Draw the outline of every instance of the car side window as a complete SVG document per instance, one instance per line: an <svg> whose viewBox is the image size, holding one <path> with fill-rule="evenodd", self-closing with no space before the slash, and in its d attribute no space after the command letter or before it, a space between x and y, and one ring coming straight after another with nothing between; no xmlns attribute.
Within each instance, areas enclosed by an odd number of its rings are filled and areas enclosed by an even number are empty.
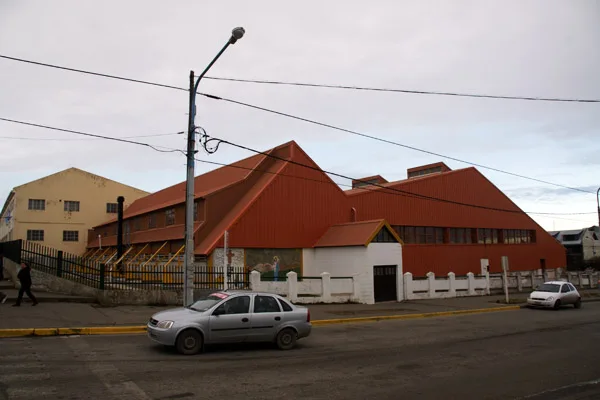
<svg viewBox="0 0 600 400"><path fill-rule="evenodd" d="M249 313L250 296L238 296L226 301L218 307L214 312L221 315L242 314Z"/></svg>
<svg viewBox="0 0 600 400"><path fill-rule="evenodd" d="M263 313L280 312L281 310L277 301L274 297L270 296L264 296L256 295L254 302L254 313Z"/></svg>
<svg viewBox="0 0 600 400"><path fill-rule="evenodd" d="M292 307L285 301L281 299L278 299L279 302L284 312L288 312L293 311Z"/></svg>
<svg viewBox="0 0 600 400"><path fill-rule="evenodd" d="M567 284L564 284L561 289L561 293L566 293L570 291L570 290Z"/></svg>
<svg viewBox="0 0 600 400"><path fill-rule="evenodd" d="M568 284L570 289L572 290L570 291L575 291L576 290L574 286L573 285L569 283L570 284Z"/></svg>

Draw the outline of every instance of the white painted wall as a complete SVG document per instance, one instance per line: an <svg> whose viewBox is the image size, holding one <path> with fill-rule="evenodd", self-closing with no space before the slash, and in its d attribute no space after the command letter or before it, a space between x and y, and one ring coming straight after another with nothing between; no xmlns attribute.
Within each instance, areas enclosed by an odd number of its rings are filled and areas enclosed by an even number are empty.
<svg viewBox="0 0 600 400"><path fill-rule="evenodd" d="M397 301L404 300L402 270L402 246L398 243L371 243L366 247L362 246L303 249L303 262L304 276L318 276L323 272L329 272L333 278L342 276L355 278L356 285L358 286L357 301L364 304L374 304L373 265L397 265Z"/></svg>

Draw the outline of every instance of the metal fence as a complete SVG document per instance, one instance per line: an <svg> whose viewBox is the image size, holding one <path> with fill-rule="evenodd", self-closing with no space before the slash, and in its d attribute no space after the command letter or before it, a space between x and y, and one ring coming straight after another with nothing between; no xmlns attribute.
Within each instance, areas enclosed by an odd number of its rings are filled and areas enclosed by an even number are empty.
<svg viewBox="0 0 600 400"><path fill-rule="evenodd" d="M17 263L24 261L29 263L32 269L36 270L94 288L104 290L183 290L184 271L182 265L168 265L164 262L146 263L122 263L120 270L113 264L106 265L102 262L71 254L28 241L19 240L3 243L3 252L6 257ZM194 264L194 289L223 289L223 266L209 266L202 261ZM228 287L232 289L249 289L250 284L248 271L243 268L229 268L228 275Z"/></svg>

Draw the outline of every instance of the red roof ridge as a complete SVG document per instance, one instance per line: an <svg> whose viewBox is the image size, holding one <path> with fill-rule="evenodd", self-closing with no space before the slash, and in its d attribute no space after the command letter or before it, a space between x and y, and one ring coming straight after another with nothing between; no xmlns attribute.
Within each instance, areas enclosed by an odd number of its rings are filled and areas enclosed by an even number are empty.
<svg viewBox="0 0 600 400"><path fill-rule="evenodd" d="M383 221L385 221L386 220L382 218L380 219L375 219L360 221L348 222L331 225L334 226L344 226L348 225L367 224L380 223Z"/></svg>

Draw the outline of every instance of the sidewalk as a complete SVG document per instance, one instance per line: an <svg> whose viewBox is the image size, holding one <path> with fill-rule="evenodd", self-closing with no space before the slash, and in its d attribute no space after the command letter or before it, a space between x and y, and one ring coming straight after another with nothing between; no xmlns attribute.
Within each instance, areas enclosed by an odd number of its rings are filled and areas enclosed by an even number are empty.
<svg viewBox="0 0 600 400"><path fill-rule="evenodd" d="M94 304L89 304L58 302L43 302L40 296L40 304L33 308L27 298L20 307L11 307L12 301L0 305L0 329L25 328L50 328L145 325L152 314L165 309L174 308L173 306L162 307L154 306L130 306L104 307ZM502 307L506 306L503 296L484 296L482 297L466 297L447 299L424 300L400 302L380 303L374 305L352 304L309 305L312 321L346 318L428 313L461 310L492 308ZM511 295L511 299L526 299L527 293ZM584 301L595 300L600 301L600 297L586 297L590 294L585 293ZM598 290L591 291L598 296Z"/></svg>

